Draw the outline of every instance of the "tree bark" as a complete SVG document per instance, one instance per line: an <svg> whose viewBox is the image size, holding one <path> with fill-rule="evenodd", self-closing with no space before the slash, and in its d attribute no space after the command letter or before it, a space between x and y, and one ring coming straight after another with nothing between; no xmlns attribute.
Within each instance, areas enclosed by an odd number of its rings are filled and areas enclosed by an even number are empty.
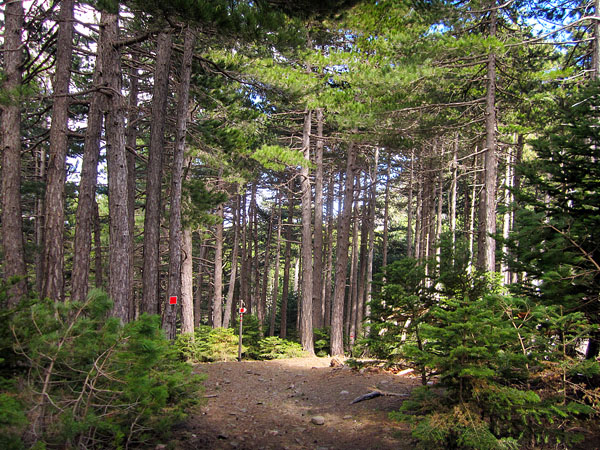
<svg viewBox="0 0 600 450"><path fill-rule="evenodd" d="M182 275L181 271L182 257L182 186L184 174L184 160L185 156L189 101L190 84L195 36L189 25L185 30L184 48L180 78L177 112L176 139L174 148L171 178L171 194L169 240L169 259L168 296L181 296L181 285ZM171 340L175 338L176 332L177 304L165 304L162 325L167 338Z"/></svg>
<svg viewBox="0 0 600 450"><path fill-rule="evenodd" d="M147 171L144 229L143 272L142 312L152 314L160 313L160 286L159 282L160 266L160 226L161 204L161 189L164 143L164 137L169 79L169 72L172 47L172 34L162 31L157 38L157 52L155 65L154 82L152 102L150 140Z"/></svg>
<svg viewBox="0 0 600 450"><path fill-rule="evenodd" d="M278 194L278 201L279 205L278 209L277 232L276 252L273 282L272 296L270 316L269 336L274 336L275 328L277 305L279 285L280 259L282 216L282 212L281 191Z"/></svg>
<svg viewBox="0 0 600 450"><path fill-rule="evenodd" d="M359 264L359 258L363 245L363 231L365 231L365 221L358 218L364 213L365 207L365 202L360 179L361 175L357 173L355 190L359 193L359 199L362 194L362 209L359 205L358 198L355 204L353 217L352 248L352 253L350 275L350 286L349 313L346 318L346 331L348 336L348 340L350 351L353 347L356 336L356 327L359 299L359 285L361 282L361 278L364 273ZM359 239L359 222L361 225L361 231Z"/></svg>
<svg viewBox="0 0 600 450"><path fill-rule="evenodd" d="M488 56L487 69L486 122L486 151L484 157L484 163L485 173L482 208L484 213L480 216L483 220L482 229L485 234L483 242L483 248L478 248L478 266L482 271L495 272L495 253L496 243L493 236L496 232L496 194L497 172L497 153L496 130L497 125L496 112L496 53L492 50ZM490 21L489 36L493 38L496 36L497 20L496 0L492 2L494 7L490 12Z"/></svg>
<svg viewBox="0 0 600 450"><path fill-rule="evenodd" d="M216 216L218 217L218 221L215 227L215 247L214 270L214 292L212 304L212 324L213 328L217 328L222 327L223 311L222 299L223 287L223 283L222 279L223 275L223 230L224 208L222 203L217 208Z"/></svg>
<svg viewBox="0 0 600 450"><path fill-rule="evenodd" d="M102 253L101 231L101 227L98 204L95 198L93 200L93 217L94 239L94 246L95 266L94 270L95 280L95 288L104 289L104 275Z"/></svg>
<svg viewBox="0 0 600 450"><path fill-rule="evenodd" d="M304 350L310 353L314 353L313 322L313 258L312 251L313 247L312 230L312 195L308 165L304 164L300 172L302 197L301 203L302 209L302 235L301 244L302 266L302 299L300 323L300 337L302 346ZM312 115L311 110L305 111L303 136L303 150L305 159L310 162L310 139Z"/></svg>
<svg viewBox="0 0 600 450"><path fill-rule="evenodd" d="M92 94L89 106L84 144L84 149L76 215L73 262L72 283L72 298L76 301L82 301L87 297L90 262L91 240L92 227L95 214L96 204L97 173L103 121L103 111L106 107L105 94L95 90ZM105 53L106 40L105 27L101 25L96 59L93 78L93 86L100 86L102 82L103 53Z"/></svg>
<svg viewBox="0 0 600 450"><path fill-rule="evenodd" d="M49 142L49 156L45 197L44 247L42 296L55 300L64 300L64 236L66 160L68 144L68 118L69 86L71 77L74 4L74 0L62 0L60 4L59 26L57 38L55 72L53 82L53 94L54 94Z"/></svg>
<svg viewBox="0 0 600 450"><path fill-rule="evenodd" d="M262 267L262 271L261 294L258 303L257 314L259 325L259 335L264 337L264 332L266 313L266 301L269 282L268 282L270 267L271 249L275 210L276 205L273 205L270 216L268 227L266 244L264 254L264 261Z"/></svg>
<svg viewBox="0 0 600 450"><path fill-rule="evenodd" d="M195 320L194 315L193 290L193 258L192 231L188 226L184 226L182 234L182 261L181 284L181 334L190 333L193 337Z"/></svg>
<svg viewBox="0 0 600 450"><path fill-rule="evenodd" d="M325 273L325 279L323 292L324 302L324 326L330 326L331 322L331 304L332 290L333 246L333 228L334 224L333 215L333 205L335 193L333 176L330 174L328 185L327 214L327 223L328 221L326 238L327 246L327 259Z"/></svg>
<svg viewBox="0 0 600 450"><path fill-rule="evenodd" d="M207 248L205 239L203 239L200 248L198 260L197 285L197 295L194 304L194 326L197 327L199 326L202 318L202 306L204 295L203 296L204 288L204 262L206 258L207 254Z"/></svg>
<svg viewBox="0 0 600 450"><path fill-rule="evenodd" d="M236 199L233 208L233 216L232 223L234 235L233 247L231 261L231 269L224 313L223 323L223 327L227 328L230 326L234 295L236 282L239 247L240 216L245 213L240 210L240 195L236 195Z"/></svg>
<svg viewBox="0 0 600 450"><path fill-rule="evenodd" d="M292 178L289 182L287 229L286 227L285 237L286 241L284 256L284 268L281 305L280 312L280 338L286 338L287 334L287 309L289 292L291 260L291 251L293 227L294 199L294 183Z"/></svg>
<svg viewBox="0 0 600 450"><path fill-rule="evenodd" d="M332 356L340 356L344 354L343 339L343 310L347 276L348 251L350 224L352 216L353 187L354 175L354 168L356 157L356 150L355 146L352 142L349 146L347 159L343 209L341 214L337 240L336 257L336 271L334 293L332 305L331 330L331 352Z"/></svg>
<svg viewBox="0 0 600 450"><path fill-rule="evenodd" d="M129 299L130 285L129 254L132 243L132 238L129 228L127 204L127 166L125 140L124 113L125 108L121 92L122 78L120 54L118 48L113 44L119 40L119 31L118 16L114 14L103 13L107 36L106 54L103 58L104 71L108 87L112 93L109 100L108 111L105 124L106 132L109 202L109 219L110 223L109 234L110 245L109 252L109 285L108 292L114 303L112 314L126 323L129 319Z"/></svg>
<svg viewBox="0 0 600 450"><path fill-rule="evenodd" d="M390 152L388 159L388 163L386 171L386 179L384 203L383 231L382 246L382 267L387 266L388 256L388 245L389 223L388 225L389 217L389 203L390 181L392 157ZM411 194L412 184L409 184L409 201L407 204L408 219L407 230L407 239L408 249L410 247L412 219L411 206ZM409 250L407 256L411 256Z"/></svg>
<svg viewBox="0 0 600 450"><path fill-rule="evenodd" d="M22 71L23 51L21 34L23 29L24 15L22 1L16 0L5 3L4 12L4 44L3 48L4 68L4 77L1 87L5 92L16 93L9 101L0 104L2 114L0 122L0 138L2 145L2 241L4 254L3 269L3 274L6 281L14 277L20 277L19 281L12 286L8 294L8 306L15 306L27 292L26 273L22 227L21 196L20 190L21 180L21 99L15 96L22 83Z"/></svg>
<svg viewBox="0 0 600 450"><path fill-rule="evenodd" d="M597 17L599 16L600 12L600 0L594 0L594 14L597 18L593 20L593 32L592 55L592 64L590 76L591 80L594 81L598 80L600 77L600 21Z"/></svg>
<svg viewBox="0 0 600 450"><path fill-rule="evenodd" d="M316 111L317 127L317 138L315 150L315 189L314 208L315 212L314 217L314 245L313 286L313 328L319 328L323 327L324 310L324 299L322 294L323 276L323 149L324 145L323 138L323 109L319 107Z"/></svg>
<svg viewBox="0 0 600 450"><path fill-rule="evenodd" d="M407 257L414 257L413 232L413 224L414 210L413 206L414 190L414 173L415 153L414 149L411 149L410 166L407 207ZM387 184L386 186L386 197L387 195ZM415 230L415 235L417 235L417 230ZM420 206L417 204L417 208ZM391 159L390 162L391 165ZM386 260L387 263L387 257Z"/></svg>

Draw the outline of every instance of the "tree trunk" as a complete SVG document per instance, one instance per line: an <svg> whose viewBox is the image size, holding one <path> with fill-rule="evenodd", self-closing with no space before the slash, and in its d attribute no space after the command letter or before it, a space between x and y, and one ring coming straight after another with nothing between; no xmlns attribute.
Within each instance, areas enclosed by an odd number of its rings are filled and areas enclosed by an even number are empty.
<svg viewBox="0 0 600 450"><path fill-rule="evenodd" d="M182 276L181 272L182 256L182 186L184 174L184 163L186 144L190 84L195 38L192 29L188 26L185 31L184 48L180 78L177 112L176 139L174 148L171 178L171 194L169 238L169 259L168 296L181 296L181 284ZM177 304L165 304L162 326L168 339L173 340L176 335Z"/></svg>
<svg viewBox="0 0 600 450"><path fill-rule="evenodd" d="M407 213L407 257L413 257L414 248L413 243L413 221L414 211L413 207L414 187L414 169L415 153L414 149L411 149L410 166L409 184L408 188ZM388 189L386 184L386 197L387 195L387 189ZM415 229L415 236L417 233ZM390 160L390 166L391 164L391 158ZM417 209L419 206L417 203ZM388 179L389 177L389 172L388 173ZM387 263L387 257L386 260Z"/></svg>
<svg viewBox="0 0 600 450"><path fill-rule="evenodd" d="M217 208L216 216L218 217L218 221L215 227L215 247L214 270L214 293L212 303L212 324L213 328L217 328L222 327L223 309L222 303L223 283L222 279L223 275L223 233L224 207L221 203Z"/></svg>
<svg viewBox="0 0 600 450"><path fill-rule="evenodd" d="M15 306L27 292L26 273L23 239L20 184L21 186L21 111L22 99L12 97L9 101L0 103L2 115L0 119L0 137L2 148L2 217L3 273L6 282L13 277L20 277L20 281L13 286L8 294L8 306ZM4 45L3 49L4 71L1 87L4 92L18 92L22 82L22 57L23 53L21 35L23 28L24 15L22 1L17 0L4 3Z"/></svg>
<svg viewBox="0 0 600 450"><path fill-rule="evenodd" d="M270 316L269 336L274 336L275 328L277 305L279 285L280 259L281 239L282 211L281 190L278 194L278 201L279 205L278 209L277 232L276 252L273 282L272 296Z"/></svg>
<svg viewBox="0 0 600 450"><path fill-rule="evenodd" d="M223 327L227 328L230 326L236 280L239 249L239 242L240 216L245 213L240 208L240 195L236 195L236 199L234 203L232 223L234 235L233 247L231 261L231 269L225 306L223 322Z"/></svg>
<svg viewBox="0 0 600 450"><path fill-rule="evenodd" d="M291 251L293 227L294 199L294 183L292 178L289 182L288 209L287 227L286 229L285 236L286 242L284 254L284 269L281 306L280 311L280 338L286 338L287 334L287 309L289 292L291 260Z"/></svg>
<svg viewBox="0 0 600 450"><path fill-rule="evenodd" d="M95 267L94 271L95 279L95 287L101 289L105 289L104 282L104 276L102 254L101 227L98 204L95 198L93 200L93 217L94 239Z"/></svg>
<svg viewBox="0 0 600 450"><path fill-rule="evenodd" d="M482 271L495 272L495 253L496 243L493 236L496 232L496 194L497 172L497 154L496 131L497 122L496 115L496 53L492 50L488 56L487 69L486 119L486 150L484 158L485 175L482 207L484 211L481 216L483 220L482 229L485 234L483 242L483 248L478 248L478 266ZM490 12L490 20L489 36L493 38L496 34L497 20L496 0L492 2L494 7Z"/></svg>
<svg viewBox="0 0 600 450"><path fill-rule="evenodd" d="M193 337L195 320L194 315L193 290L193 258L192 231L188 226L184 226L182 234L182 251L181 294L181 334L190 333Z"/></svg>
<svg viewBox="0 0 600 450"><path fill-rule="evenodd" d="M76 301L82 301L86 298L88 290L88 281L90 264L91 234L96 205L97 172L103 121L103 110L106 106L105 95L98 91L94 91L91 97L87 119L87 127L85 135L84 148L77 206L74 245L72 281L72 299ZM93 87L100 86L102 82L102 59L106 44L105 28L101 26L93 78Z"/></svg>
<svg viewBox="0 0 600 450"><path fill-rule="evenodd" d="M312 251L313 247L312 232L312 194L310 181L308 164L304 164L300 172L302 197L301 203L302 213L302 233L301 246L302 268L302 299L300 323L300 333L301 343L304 350L310 353L314 353L313 330L313 258ZM305 159L310 162L310 138L312 114L310 110L305 111L303 137L303 150Z"/></svg>
<svg viewBox="0 0 600 450"><path fill-rule="evenodd" d="M240 283L240 306L242 302L246 304L248 303L250 276L249 264L250 264L249 254L251 250L248 246L249 245L248 232L246 208L246 188L244 188L244 192L241 198L240 216L239 220L241 228L242 237L241 250L242 248L241 260Z"/></svg>
<svg viewBox="0 0 600 450"><path fill-rule="evenodd" d="M389 203L390 183L390 179L392 159L391 152L388 158L388 163L386 171L386 179L384 203L383 233L382 244L382 267L387 266L388 254L389 214ZM410 247L412 219L411 206L410 200L407 206L408 217L407 232L407 239L408 249ZM409 200L412 196L410 190L413 186L409 183ZM410 257L410 254L406 255Z"/></svg>
<svg viewBox="0 0 600 450"><path fill-rule="evenodd" d="M160 312L160 285L159 281L160 267L160 227L161 205L161 187L164 145L164 136L169 80L169 73L172 45L172 37L170 33L160 32L157 38L157 45L151 115L150 143L148 157L144 229L143 272L142 312L156 314Z"/></svg>
<svg viewBox="0 0 600 450"><path fill-rule="evenodd" d="M333 214L333 205L335 193L333 176L329 176L328 189L327 212L327 223L328 221L326 238L327 246L327 259L325 273L325 279L323 292L324 302L324 326L330 326L331 322L331 304L332 290L333 246L333 229L334 225Z"/></svg>
<svg viewBox="0 0 600 450"><path fill-rule="evenodd" d="M457 198L458 176L458 162L459 134L457 131L455 138L451 171L452 169L452 179L450 191L450 205L449 205L451 241L452 249L452 264L454 267L456 246L456 214Z"/></svg>
<svg viewBox="0 0 600 450"><path fill-rule="evenodd" d="M266 305L267 293L269 282L268 282L270 267L270 259L275 209L276 205L273 205L268 226L267 237L264 255L264 261L262 267L262 271L261 294L258 302L257 315L259 323L259 334L262 338L264 335L264 330L266 314Z"/></svg>
<svg viewBox="0 0 600 450"><path fill-rule="evenodd" d="M319 328L323 327L324 310L324 301L322 293L323 277L323 150L324 144L323 139L323 109L319 107L316 111L317 127L317 139L315 153L315 190L314 207L315 211L314 222L314 237L313 294L313 328Z"/></svg>
<svg viewBox="0 0 600 450"><path fill-rule="evenodd" d="M59 27L56 48L55 72L53 82L53 97L52 115L49 142L49 157L45 197L44 247L42 296L56 300L64 300L64 236L66 161L68 142L68 119L69 87L71 76L74 4L74 0L61 0L60 5Z"/></svg>
<svg viewBox="0 0 600 450"><path fill-rule="evenodd" d="M342 356L344 353L343 340L343 310L347 276L348 251L349 241L350 224L352 217L353 188L354 174L354 168L356 156L356 149L353 143L351 143L348 150L344 196L344 204L340 219L340 223L338 231L336 254L336 271L334 293L332 305L331 330L331 352L332 356Z"/></svg>
<svg viewBox="0 0 600 450"><path fill-rule="evenodd" d="M203 239L200 248L198 260L199 260L198 266L197 279L197 294L194 305L194 326L197 327L199 326L202 318L202 306L204 295L203 296L204 288L204 262L206 258L207 254L207 248L205 239Z"/></svg>
<svg viewBox="0 0 600 450"><path fill-rule="evenodd" d="M103 58L103 66L107 85L112 92L109 102L109 111L105 122L106 132L109 202L110 239L109 258L109 287L108 292L114 303L112 314L126 323L129 319L129 299L130 285L129 254L132 243L132 238L129 227L127 204L127 166L125 142L124 117L124 104L121 97L122 74L119 49L113 45L119 38L118 15L103 13L107 39L106 54Z"/></svg>
<svg viewBox="0 0 600 450"><path fill-rule="evenodd" d="M592 64L590 75L591 81L597 81L600 77L600 19L598 19L600 12L600 0L594 0L594 14L596 17L593 21L593 31L592 54Z"/></svg>
<svg viewBox="0 0 600 450"><path fill-rule="evenodd" d="M359 267L359 243L362 248L362 229L361 232L361 239L359 239L359 221L363 230L365 225L364 221L359 219L361 216L361 211L364 211L364 194L362 194L362 188L360 179L361 175L357 173L356 178L356 185L355 189L358 193L359 198L362 195L362 208L359 207L359 199L355 203L353 218L352 249L352 253L350 275L350 286L349 313L346 318L346 331L348 338L349 348L352 350L356 335L356 326L358 306L359 287L361 274Z"/></svg>
<svg viewBox="0 0 600 450"><path fill-rule="evenodd" d="M130 271L130 318L133 320L137 318L139 313L139 306L136 301L134 285L135 251L135 247L133 241L135 234L136 181L136 163L137 131L139 115L138 99L139 91L138 73L139 57L139 53L134 50L131 55L132 65L130 69L128 115L126 134L127 162L127 172L128 214L129 228L132 239L132 244L129 255Z"/></svg>

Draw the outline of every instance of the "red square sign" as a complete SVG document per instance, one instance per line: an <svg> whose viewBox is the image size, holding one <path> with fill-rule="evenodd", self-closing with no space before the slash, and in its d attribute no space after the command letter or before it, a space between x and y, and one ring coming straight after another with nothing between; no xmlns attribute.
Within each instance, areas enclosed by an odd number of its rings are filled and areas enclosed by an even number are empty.
<svg viewBox="0 0 600 450"><path fill-rule="evenodd" d="M170 296L169 300L169 304L173 305L177 304L177 296Z"/></svg>

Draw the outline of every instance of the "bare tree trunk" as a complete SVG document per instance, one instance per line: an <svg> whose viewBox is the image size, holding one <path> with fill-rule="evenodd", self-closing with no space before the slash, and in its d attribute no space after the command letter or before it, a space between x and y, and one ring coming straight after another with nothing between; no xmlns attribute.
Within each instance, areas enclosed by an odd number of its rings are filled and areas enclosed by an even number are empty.
<svg viewBox="0 0 600 450"><path fill-rule="evenodd" d="M240 216L239 220L241 228L242 238L242 242L241 246L242 250L241 259L240 284L240 296L241 302L248 303L249 288L250 280L250 269L249 271L250 258L249 254L251 250L247 247L249 246L246 208L246 188L244 188L244 192L241 198Z"/></svg>
<svg viewBox="0 0 600 450"><path fill-rule="evenodd" d="M195 322L194 314L193 291L193 258L192 231L188 226L184 226L182 234L182 255L181 288L181 334L190 333L193 340L194 326Z"/></svg>
<svg viewBox="0 0 600 450"><path fill-rule="evenodd" d="M590 75L591 80L594 81L598 80L600 77L600 19L598 19L600 12L600 0L594 0L594 14L597 18L593 20L593 32L592 55L592 65Z"/></svg>
<svg viewBox="0 0 600 450"><path fill-rule="evenodd" d="M172 173L169 237L169 257L168 296L181 296L181 284L182 276L181 272L182 256L182 186L184 174L183 168L185 155L190 85L195 37L192 29L188 26L185 31L184 48L180 78L177 113L176 137L173 155ZM176 334L177 305L166 304L164 309L162 326L168 339L173 340Z"/></svg>
<svg viewBox="0 0 600 450"><path fill-rule="evenodd" d="M93 216L94 238L95 267L95 286L100 289L104 289L104 276L102 254L101 229L101 225L100 221L98 204L95 198L93 200Z"/></svg>
<svg viewBox="0 0 600 450"><path fill-rule="evenodd" d="M43 269L43 249L44 219L44 200L43 195L38 195L36 198L36 212L35 235L37 251L35 257L36 278L35 281L36 291L40 293L42 289ZM37 181L43 185L46 183L46 149L41 146L38 153L36 153L37 167L36 173ZM4 131L0 129L0 140ZM0 120L0 128L2 124L2 120Z"/></svg>
<svg viewBox="0 0 600 450"><path fill-rule="evenodd" d="M132 244L129 255L130 273L130 317L132 320L137 318L139 314L139 305L136 299L134 286L135 248L133 241L135 234L136 181L136 167L137 125L139 117L138 99L139 91L138 72L139 56L138 52L134 50L131 55L132 65L130 69L128 115L126 134L127 162L127 172L128 214L129 227L132 238Z"/></svg>
<svg viewBox="0 0 600 450"><path fill-rule="evenodd" d="M270 216L270 220L269 220L266 244L264 255L264 261L262 267L262 275L261 292L258 304L257 313L259 324L259 329L260 337L264 335L264 330L266 314L266 302L268 286L269 284L268 280L270 268L270 258L275 209L276 205L273 205Z"/></svg>
<svg viewBox="0 0 600 450"><path fill-rule="evenodd" d="M223 327L227 329L230 325L236 281L239 249L239 244L240 216L245 213L240 210L240 195L236 195L236 197L233 208L233 214L232 223L234 235L233 247L231 261L231 269L223 319Z"/></svg>
<svg viewBox="0 0 600 450"><path fill-rule="evenodd" d="M328 185L327 216L327 253L327 259L325 273L325 280L323 292L324 300L324 326L330 326L331 322L331 307L332 287L333 279L332 275L333 263L333 228L334 224L333 215L333 205L335 193L333 176L330 175Z"/></svg>
<svg viewBox="0 0 600 450"><path fill-rule="evenodd" d="M194 305L194 326L198 327L202 318L202 306L204 295L203 296L204 288L204 261L207 256L207 250L206 241L204 238L200 247L197 278L197 294Z"/></svg>
<svg viewBox="0 0 600 450"><path fill-rule="evenodd" d="M485 212L480 216L483 220L482 227L484 234L483 248L478 248L478 268L490 272L495 272L495 253L496 243L493 236L496 232L496 193L497 171L497 154L496 131L497 124L496 113L496 53L492 50L488 56L487 69L486 119L486 150L484 158L485 175L482 207ZM495 37L497 27L497 19L496 0L492 1L494 8L490 10L489 27L489 37Z"/></svg>
<svg viewBox="0 0 600 450"><path fill-rule="evenodd" d="M103 65L108 87L112 92L109 102L108 114L105 122L106 132L108 177L110 230L109 267L109 284L108 293L114 302L113 315L125 322L129 321L129 299L130 285L129 254L132 243L132 238L129 228L127 204L127 166L125 142L124 112L125 106L121 96L122 75L119 49L113 44L119 40L118 15L103 13L107 36L106 55L103 59Z"/></svg>
<svg viewBox="0 0 600 450"><path fill-rule="evenodd" d="M322 294L323 276L323 148L324 144L323 139L323 109L319 107L316 111L317 127L317 138L315 154L315 191L314 206L315 210L314 223L314 240L313 291L313 328L320 328L323 326L324 310L324 299Z"/></svg>
<svg viewBox="0 0 600 450"><path fill-rule="evenodd" d="M278 209L277 232L276 252L273 282L272 296L270 316L269 336L274 336L275 328L279 283L280 261L281 238L282 216L282 210L281 191L278 194L278 201L279 205Z"/></svg>
<svg viewBox="0 0 600 450"><path fill-rule="evenodd" d="M450 203L449 207L451 240L453 253L452 260L452 265L454 265L455 258L454 254L456 250L456 214L457 198L458 176L458 161L459 135L457 131L456 135L453 152L452 167L451 165L452 175L452 179L450 191Z"/></svg>
<svg viewBox="0 0 600 450"><path fill-rule="evenodd" d="M21 179L21 108L22 100L17 97L0 104L2 116L0 118L0 139L2 147L2 232L3 256L3 274L6 281L14 277L20 277L20 281L12 287L8 294L8 306L15 306L23 296L27 294L26 272L22 226L21 195L20 191ZM4 44L3 48L4 70L3 79L0 79L0 88L6 93L17 93L22 83L22 58L23 53L21 33L23 29L24 15L22 1L17 0L4 3Z"/></svg>
<svg viewBox="0 0 600 450"><path fill-rule="evenodd" d="M416 214L415 224L414 251L412 255L416 260L421 260L421 237L422 221L423 199L423 182L422 177L418 177L417 182L417 197L415 210Z"/></svg>
<svg viewBox="0 0 600 450"><path fill-rule="evenodd" d="M383 267L387 266L388 256L389 212L389 205L390 183L391 173L392 155L389 153L387 169L386 170L386 180L384 204L383 232L382 253L382 265ZM408 218L407 231L407 242L410 249L412 218L411 204L410 201L407 205ZM411 188L412 190L412 184L409 184L409 200L412 196Z"/></svg>
<svg viewBox="0 0 600 450"><path fill-rule="evenodd" d="M60 5L59 26L57 38L55 72L53 82L53 91L54 95L49 143L49 156L45 200L44 251L43 267L44 271L41 296L55 300L64 300L64 234L66 159L68 144L68 97L71 72L74 5L74 0L61 0Z"/></svg>
<svg viewBox="0 0 600 450"><path fill-rule="evenodd" d="M254 182L252 190L253 214L252 221L253 225L252 230L252 238L254 250L253 265L253 283L251 286L251 301L252 311L257 312L260 290L260 263L259 240L258 230L259 226L258 215L257 192L258 182Z"/></svg>
<svg viewBox="0 0 600 450"><path fill-rule="evenodd" d="M335 284L332 308L331 327L331 352L332 356L344 355L343 338L343 311L347 274L348 253L350 224L352 217L353 187L354 177L354 168L356 157L356 150L355 146L352 142L349 146L347 159L343 209L341 214L337 240L336 257L336 269Z"/></svg>
<svg viewBox="0 0 600 450"><path fill-rule="evenodd" d="M475 255L474 251L475 231L475 219L477 196L480 172L478 166L478 156L475 155L473 163L473 173L471 195L469 214L469 258L468 273L472 273L475 261L474 260ZM478 234L478 243L479 239L480 234ZM475 152L477 154L477 146Z"/></svg>
<svg viewBox="0 0 600 450"><path fill-rule="evenodd" d="M409 183L408 190L407 213L407 257L414 257L413 234L413 221L414 211L413 207L414 187L414 171L415 153L414 149L411 149L410 166ZM418 201L416 207L418 209L420 205ZM419 231L415 230L415 235L418 236L418 232ZM387 194L387 184L386 186L386 196ZM417 224L418 227L418 221Z"/></svg>
<svg viewBox="0 0 600 450"><path fill-rule="evenodd" d="M286 338L287 334L287 310L289 291L290 279L291 257L292 234L294 206L294 185L293 180L290 180L289 184L287 228L286 229L285 236L286 242L284 254L284 269L280 315L280 338Z"/></svg>
<svg viewBox="0 0 600 450"><path fill-rule="evenodd" d="M365 291L364 296L359 305L359 315L356 326L357 332L357 337L361 337L363 333L363 327L362 325L364 317L368 318L370 315L370 306L372 286L373 269L374 247L375 222L376 208L377 186L379 152L379 148L376 148L374 163L370 173L370 183L368 209L369 213L368 220L369 224L368 228L367 257ZM367 329L367 333L370 331Z"/></svg>
<svg viewBox="0 0 600 450"><path fill-rule="evenodd" d="M356 327L359 290L358 286L360 282L361 274L359 270L359 241L362 248L362 239L359 240L359 219L361 212L358 199L355 203L353 216L352 253L350 275L350 295L348 307L349 314L345 317L346 323L346 333L348 336L348 342L350 351L353 347L356 334ZM360 174L357 174L355 190L359 193L359 199L362 189L360 179ZM363 193L362 210L364 212L364 195ZM361 222L364 230L364 223L361 219Z"/></svg>
<svg viewBox="0 0 600 450"><path fill-rule="evenodd" d="M217 328L222 327L222 306L223 308L222 301L223 284L222 280L223 272L223 230L224 208L222 203L217 208L216 214L218 218L218 221L215 227L215 247L214 270L214 294L212 304L212 324L213 328Z"/></svg>
<svg viewBox="0 0 600 450"><path fill-rule="evenodd" d="M167 102L169 81L169 73L172 45L172 34L164 32L160 32L157 38L157 44L151 117L150 144L148 158L144 228L143 274L142 311L151 314L156 314L160 312L160 285L159 281L160 267L160 226L161 204L161 187Z"/></svg>
<svg viewBox="0 0 600 450"><path fill-rule="evenodd" d="M97 208L96 200L97 174L103 119L103 107L105 103L104 94L96 91L92 94L89 106L84 144L84 149L77 207L73 259L72 286L72 299L76 301L82 301L87 297L89 271L90 267L91 239L92 226L95 213L94 209ZM103 27L101 27L93 78L93 83L95 87L102 83L102 55L107 42Z"/></svg>
<svg viewBox="0 0 600 450"><path fill-rule="evenodd" d="M312 219L312 196L308 165L304 164L300 172L301 177L302 205L302 233L301 246L302 268L302 299L300 323L300 333L301 343L304 350L310 353L314 353L313 322L313 257L312 252L313 248L312 229L311 225ZM305 111L303 137L303 150L305 159L310 162L310 138L312 114L310 110Z"/></svg>

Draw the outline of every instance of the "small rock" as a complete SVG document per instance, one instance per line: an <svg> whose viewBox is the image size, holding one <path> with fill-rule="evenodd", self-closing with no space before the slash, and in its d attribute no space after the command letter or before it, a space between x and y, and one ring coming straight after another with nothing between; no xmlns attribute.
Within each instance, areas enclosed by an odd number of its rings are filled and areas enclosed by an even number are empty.
<svg viewBox="0 0 600 450"><path fill-rule="evenodd" d="M382 384L389 384L389 380L383 380L379 383Z"/></svg>
<svg viewBox="0 0 600 450"><path fill-rule="evenodd" d="M313 416L311 419L311 423L312 423L316 425L323 425L325 422L325 418L322 416Z"/></svg>
<svg viewBox="0 0 600 450"><path fill-rule="evenodd" d="M226 378L221 381L225 384L230 384L231 382L231 380Z"/></svg>
<svg viewBox="0 0 600 450"><path fill-rule="evenodd" d="M239 411L242 413L246 413L247 411L247 409L245 408L241 408Z"/></svg>
<svg viewBox="0 0 600 450"><path fill-rule="evenodd" d="M269 430L268 433L270 436L277 436L279 433L279 431L277 430Z"/></svg>
<svg viewBox="0 0 600 450"><path fill-rule="evenodd" d="M352 416L350 415L347 415L343 416L343 419L346 420L351 420L352 418Z"/></svg>
<svg viewBox="0 0 600 450"><path fill-rule="evenodd" d="M340 395L347 395L350 393L346 390L342 390L340 393Z"/></svg>

